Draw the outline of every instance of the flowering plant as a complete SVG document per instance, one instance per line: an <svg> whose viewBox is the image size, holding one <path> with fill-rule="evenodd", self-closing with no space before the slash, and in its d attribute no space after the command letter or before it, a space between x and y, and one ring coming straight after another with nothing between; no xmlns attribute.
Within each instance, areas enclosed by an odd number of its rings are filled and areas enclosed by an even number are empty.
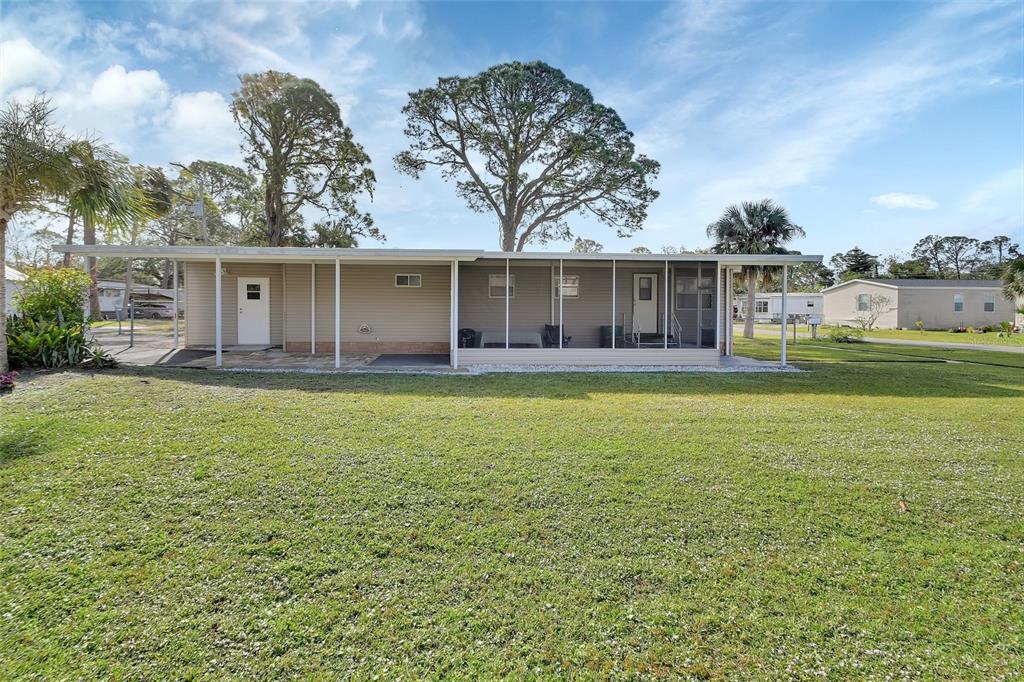
<svg viewBox="0 0 1024 682"><path fill-rule="evenodd" d="M15 384L15 380L19 374L14 371L10 371L12 372L0 373L0 392L4 392L12 390Z"/></svg>

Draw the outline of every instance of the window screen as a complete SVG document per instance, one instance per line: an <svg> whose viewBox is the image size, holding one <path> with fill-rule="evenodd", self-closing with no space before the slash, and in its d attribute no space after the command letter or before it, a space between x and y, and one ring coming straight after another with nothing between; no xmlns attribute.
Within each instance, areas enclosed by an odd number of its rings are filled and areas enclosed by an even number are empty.
<svg viewBox="0 0 1024 682"><path fill-rule="evenodd" d="M955 294L953 298L953 306L954 312L964 312L964 297L960 294Z"/></svg>
<svg viewBox="0 0 1024 682"><path fill-rule="evenodd" d="M695 276L677 274L675 279L676 305L676 309L695 309L698 305L698 278Z"/></svg>
<svg viewBox="0 0 1024 682"><path fill-rule="evenodd" d="M422 279L420 274L395 274L395 287L410 287L414 288L421 287Z"/></svg>
<svg viewBox="0 0 1024 682"><path fill-rule="evenodd" d="M995 295L985 295L983 304L983 308L984 312L995 312Z"/></svg>
<svg viewBox="0 0 1024 682"><path fill-rule="evenodd" d="M489 277L489 298L505 298L506 294L506 280L504 274L491 274ZM516 275L509 275L508 288L508 298L515 298Z"/></svg>
<svg viewBox="0 0 1024 682"><path fill-rule="evenodd" d="M564 298L579 298L580 283L578 275L563 275L564 294L562 294ZM559 296L558 275L553 278L553 295L556 300Z"/></svg>
<svg viewBox="0 0 1024 682"><path fill-rule="evenodd" d="M857 297L857 312L865 312L870 310L870 294L859 294Z"/></svg>

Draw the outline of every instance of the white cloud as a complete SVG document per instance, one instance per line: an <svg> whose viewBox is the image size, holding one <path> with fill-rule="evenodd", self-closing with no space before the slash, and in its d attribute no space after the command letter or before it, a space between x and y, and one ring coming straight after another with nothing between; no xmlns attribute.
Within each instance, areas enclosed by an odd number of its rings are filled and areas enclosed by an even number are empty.
<svg viewBox="0 0 1024 682"><path fill-rule="evenodd" d="M649 109L657 113L637 129L637 140L664 164L659 184L664 197L652 207L648 229L679 233L679 214L692 215L690 230L713 218L727 204L754 197L778 197L791 188L812 186L855 148L941 98L963 96L992 87L992 75L1005 68L1007 56L1019 53L1020 9L1013 6L977 6L969 12L949 12L947 5L924 9L920 18L904 29L841 57L808 61L792 41L811 25L821 7L798 4L768 13L759 4L749 7L724 3L715 7L694 3L672 7L664 15L664 26L650 54L651 74L663 73L661 89L650 88ZM745 33L742 42L734 39L738 26Z"/></svg>
<svg viewBox="0 0 1024 682"><path fill-rule="evenodd" d="M168 86L156 70L140 70L128 71L122 66L118 64L103 71L95 80L90 91L91 102L96 108L116 110L121 112L139 109L157 109L165 105L168 95Z"/></svg>
<svg viewBox="0 0 1024 682"><path fill-rule="evenodd" d="M891 192L872 197L871 201L880 206L887 209L901 209L932 210L938 207L938 203L925 195Z"/></svg>
<svg viewBox="0 0 1024 682"><path fill-rule="evenodd" d="M161 121L163 133L167 148L172 157L168 161L188 162L197 158L240 164L239 142L240 136L226 100L219 92L200 91L179 94L172 99L166 118Z"/></svg>
<svg viewBox="0 0 1024 682"><path fill-rule="evenodd" d="M32 86L39 89L45 89L58 84L61 74L61 68L57 61L45 54L27 39L21 37L0 42L0 93L7 93L24 86Z"/></svg>

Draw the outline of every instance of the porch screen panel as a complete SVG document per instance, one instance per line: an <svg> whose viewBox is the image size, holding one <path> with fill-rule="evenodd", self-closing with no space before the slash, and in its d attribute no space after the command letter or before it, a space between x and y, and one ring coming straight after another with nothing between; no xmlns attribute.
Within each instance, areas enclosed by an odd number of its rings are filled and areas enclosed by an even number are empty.
<svg viewBox="0 0 1024 682"><path fill-rule="evenodd" d="M697 345L698 338L700 296L699 289L699 272L697 263L683 263L675 265L674 274L674 308L673 312L680 328L680 338L683 344Z"/></svg>

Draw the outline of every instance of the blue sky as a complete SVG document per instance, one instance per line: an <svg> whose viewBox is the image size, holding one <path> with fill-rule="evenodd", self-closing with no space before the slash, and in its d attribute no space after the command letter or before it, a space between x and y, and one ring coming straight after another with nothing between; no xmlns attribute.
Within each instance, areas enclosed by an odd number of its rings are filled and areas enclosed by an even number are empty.
<svg viewBox="0 0 1024 682"><path fill-rule="evenodd" d="M965 234L981 238L1004 233L1024 242L1024 4L1009 3L731 3L712 1L680 3L447 3L297 2L50 3L4 2L0 7L0 86L5 100L47 91L68 130L96 132L138 162L163 165L203 158L240 163L239 136L227 108L239 73L275 68L317 80L338 99L347 122L368 151L380 181L369 208L393 247L497 248L497 228L491 215L471 213L436 174L417 181L395 173L390 159L405 145L400 109L408 91L431 85L439 76L472 74L501 61L543 59L590 88L597 100L616 109L636 135L638 149L661 162L660 194L642 233L619 240L611 229L580 217L571 219L574 230L620 252L637 245L705 247L704 227L729 203L768 196L782 202L809 234L795 248L828 256L857 244L871 253L905 251L924 233Z"/></svg>

